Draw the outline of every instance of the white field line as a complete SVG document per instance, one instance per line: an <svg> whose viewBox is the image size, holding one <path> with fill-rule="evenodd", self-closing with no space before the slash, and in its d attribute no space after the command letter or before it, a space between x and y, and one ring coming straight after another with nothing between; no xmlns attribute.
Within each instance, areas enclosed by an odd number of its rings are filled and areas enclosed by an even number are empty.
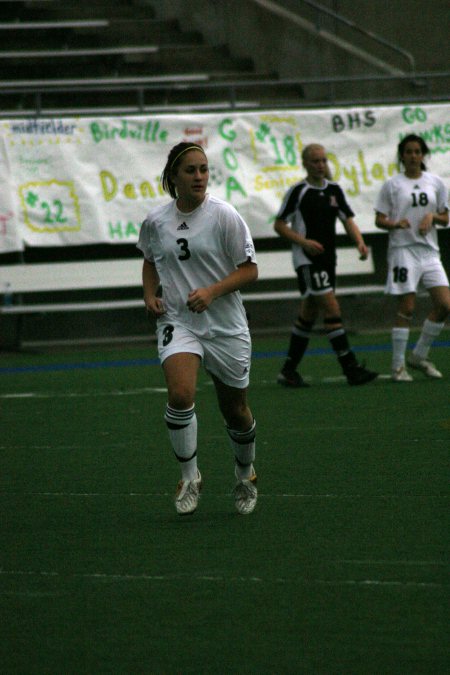
<svg viewBox="0 0 450 675"><path fill-rule="evenodd" d="M149 387L147 388L125 390L102 391L98 392L94 391L82 392L30 392L12 393L0 394L0 398L8 399L39 398L79 398L103 396L125 396L158 393L167 393L167 387Z"/></svg>
<svg viewBox="0 0 450 675"><path fill-rule="evenodd" d="M258 492L258 498L267 499L306 499L365 500L381 499L385 500L390 499L434 499L447 500L450 495L440 494L371 494L362 494L308 493L262 493ZM1 490L0 497L6 497L10 496L23 497L29 496L34 497L65 497L98 498L136 497L149 498L173 497L172 492L148 492L72 492L44 491L26 491L22 492ZM205 494L206 499L218 498L220 499L229 497L229 493L218 494L218 493Z"/></svg>
<svg viewBox="0 0 450 675"><path fill-rule="evenodd" d="M395 565L418 566L438 566L447 568L447 563L442 561L406 560L376 560L369 559L365 560L342 560L330 561L337 564L348 565L390 565L397 566Z"/></svg>
<svg viewBox="0 0 450 675"><path fill-rule="evenodd" d="M260 577L228 577L224 575L183 575L179 574L167 575L136 574L88 573L67 573L61 574L56 571L9 570L1 570L0 577L29 577L58 578L63 580L72 579L78 579L98 581L137 582L188 582L233 583L283 585L314 585L337 586L370 587L392 587L421 589L434 588L443 588L449 585L439 582L368 579L357 580L353 579L331 580L318 578L298 577L291 578L281 577L266 578ZM20 590L19 595L24 593Z"/></svg>
<svg viewBox="0 0 450 675"><path fill-rule="evenodd" d="M136 389L107 391L99 392L94 391L78 392L16 392L0 394L0 399L41 398L77 398L101 396L121 396L138 395L156 393L167 393L167 387L147 387ZM304 378L308 383L320 385L321 384L346 383L346 378L342 375L325 377L315 380L309 376ZM261 385L268 386L274 385L274 380L261 379L263 380L251 382L251 387L255 388ZM213 387L213 382L206 380L201 386L197 387L197 392L201 391L202 386L209 387ZM391 374L380 374L377 379L388 380L391 378Z"/></svg>

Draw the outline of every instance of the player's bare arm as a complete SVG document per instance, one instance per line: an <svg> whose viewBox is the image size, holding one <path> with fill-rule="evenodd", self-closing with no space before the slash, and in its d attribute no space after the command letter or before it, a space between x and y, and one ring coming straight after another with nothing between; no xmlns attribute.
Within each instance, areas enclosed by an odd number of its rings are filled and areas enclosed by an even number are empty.
<svg viewBox="0 0 450 675"><path fill-rule="evenodd" d="M360 260L366 260L368 257L368 248L365 243L362 235L359 228L353 218L350 217L343 223L347 233L352 240L355 244L360 255Z"/></svg>
<svg viewBox="0 0 450 675"><path fill-rule="evenodd" d="M312 239L308 239L296 232L284 221L280 219L275 219L274 228L278 235L292 243L295 243L302 247L307 254L311 256L319 255L324 252L324 248L322 244Z"/></svg>
<svg viewBox="0 0 450 675"><path fill-rule="evenodd" d="M423 218L419 224L419 233L424 235L428 233L432 229L433 225L445 227L449 224L449 215L448 210L440 213L427 213Z"/></svg>
<svg viewBox="0 0 450 675"><path fill-rule="evenodd" d="M410 223L408 219L402 219L395 221L384 214L377 212L376 214L375 225L380 229L388 230L399 229L410 229Z"/></svg>
<svg viewBox="0 0 450 675"><path fill-rule="evenodd" d="M238 290L243 286L257 279L258 275L258 269L256 264L249 261L246 261L222 280L208 287L195 289L189 293L187 304L188 308L193 312L198 313L205 311L210 304L217 298L232 292Z"/></svg>
<svg viewBox="0 0 450 675"><path fill-rule="evenodd" d="M147 260L144 260L142 274L144 294L144 301L148 312L154 316L157 317L161 316L165 311L162 299L156 296L160 281L155 265Z"/></svg>

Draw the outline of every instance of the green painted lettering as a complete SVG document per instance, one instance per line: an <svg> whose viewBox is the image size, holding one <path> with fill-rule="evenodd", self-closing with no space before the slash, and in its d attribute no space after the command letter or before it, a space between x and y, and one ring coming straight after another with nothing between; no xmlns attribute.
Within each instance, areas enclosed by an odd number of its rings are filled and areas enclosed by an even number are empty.
<svg viewBox="0 0 450 675"><path fill-rule="evenodd" d="M101 141L103 137L103 135L100 129L100 127L98 123L94 122L90 126L91 133L94 141L95 142L97 143Z"/></svg>
<svg viewBox="0 0 450 675"><path fill-rule="evenodd" d="M233 171L237 169L238 165L238 162L236 156L234 152L231 148L225 148L224 152L223 153L223 157L225 164L229 170Z"/></svg>
<svg viewBox="0 0 450 675"><path fill-rule="evenodd" d="M237 179L233 176L228 176L226 183L226 199L229 200L232 192L238 191L245 197L247 197L247 193Z"/></svg>
<svg viewBox="0 0 450 675"><path fill-rule="evenodd" d="M133 222L128 222L126 226L125 235L127 237L134 237L138 235L138 230Z"/></svg>
<svg viewBox="0 0 450 675"><path fill-rule="evenodd" d="M219 125L219 134L225 139L229 141L234 141L237 135L235 131L231 129L230 131L226 131L226 127L232 126L234 122L230 119L226 117Z"/></svg>
<svg viewBox="0 0 450 675"><path fill-rule="evenodd" d="M109 220L108 225L110 237L112 239L118 238L116 239L123 239L122 225L120 221L115 224L115 225L110 221Z"/></svg>

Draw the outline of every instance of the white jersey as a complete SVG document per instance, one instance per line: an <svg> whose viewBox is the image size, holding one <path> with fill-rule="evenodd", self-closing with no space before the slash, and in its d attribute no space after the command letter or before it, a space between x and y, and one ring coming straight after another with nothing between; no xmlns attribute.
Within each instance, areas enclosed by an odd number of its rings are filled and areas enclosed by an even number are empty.
<svg viewBox="0 0 450 675"><path fill-rule="evenodd" d="M419 234L418 227L420 222L427 213L433 212L442 213L449 209L447 190L442 180L436 175L423 171L419 178L409 178L399 173L384 183L376 201L375 210L395 221L403 219L407 219L410 223L411 227L407 229L399 229L389 230L389 249L393 248L418 244L427 246L439 252L438 240L436 228L433 226L430 232L425 235Z"/></svg>
<svg viewBox="0 0 450 675"><path fill-rule="evenodd" d="M166 313L157 321L167 323L181 323L199 337L210 338L221 335L236 335L249 330L239 290L217 298L203 313L192 313L187 306L188 294L195 289L209 286L223 279L235 270L237 266L247 261L256 262L254 245L248 226L235 209L225 201L207 194L201 205L191 213L183 213L178 209L174 200L151 211L143 222L137 246L148 261L154 263L160 279L163 294L162 298Z"/></svg>

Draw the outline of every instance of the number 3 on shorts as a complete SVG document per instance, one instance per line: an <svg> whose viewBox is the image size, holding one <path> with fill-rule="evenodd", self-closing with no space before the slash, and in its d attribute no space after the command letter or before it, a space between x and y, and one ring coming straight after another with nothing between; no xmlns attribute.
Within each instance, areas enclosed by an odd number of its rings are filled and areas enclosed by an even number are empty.
<svg viewBox="0 0 450 675"><path fill-rule="evenodd" d="M163 337L162 346L166 346L172 341L173 337L174 326L172 325L165 325L163 329Z"/></svg>

